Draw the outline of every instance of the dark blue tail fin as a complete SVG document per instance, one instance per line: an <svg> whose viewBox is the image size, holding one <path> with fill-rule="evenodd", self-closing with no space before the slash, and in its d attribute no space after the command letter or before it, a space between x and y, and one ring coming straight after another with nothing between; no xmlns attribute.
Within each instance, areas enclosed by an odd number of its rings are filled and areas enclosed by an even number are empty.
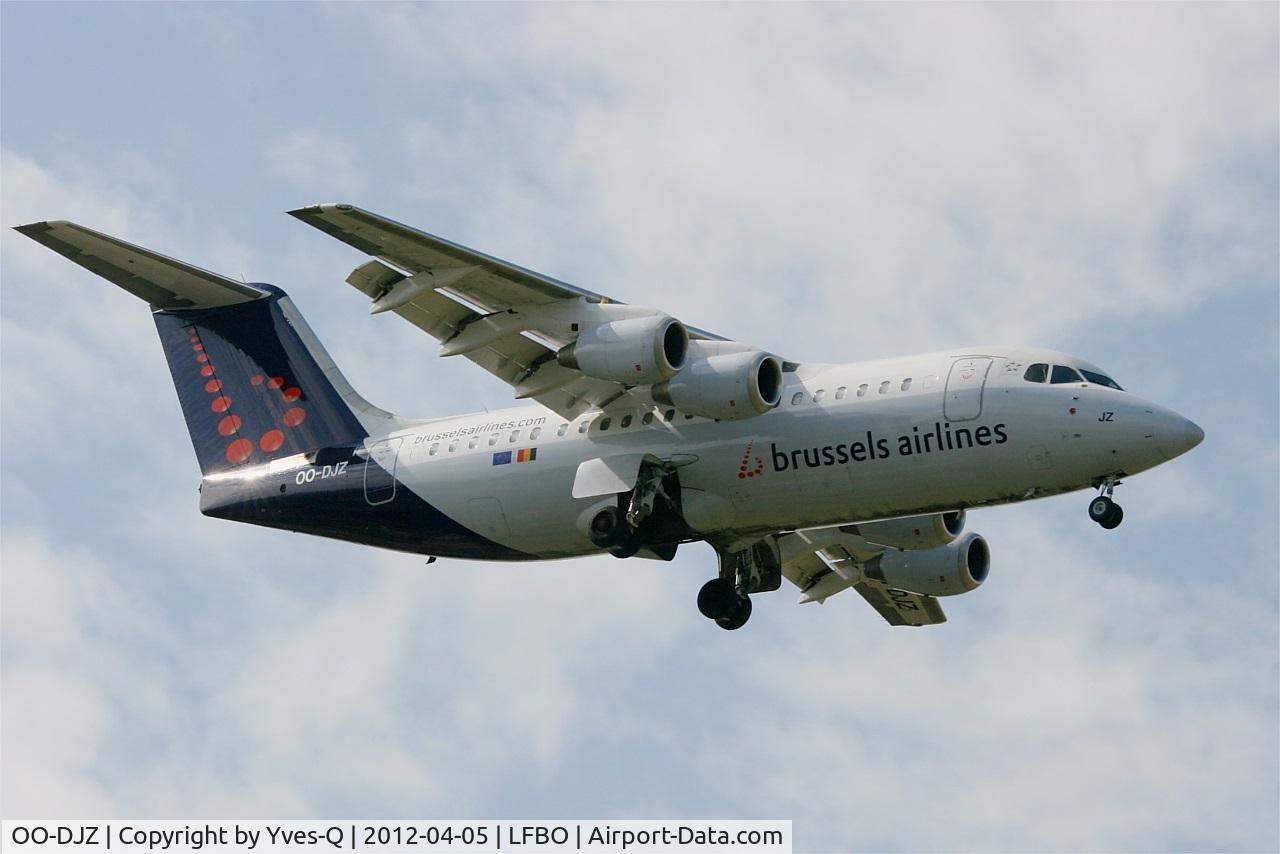
<svg viewBox="0 0 1280 854"><path fill-rule="evenodd" d="M16 230L150 303L201 469L205 475L251 466L295 454L359 442L369 434L363 423L376 423L381 431L395 425L399 419L364 402L349 386L285 293L271 286L242 283L68 221L55 220L19 225Z"/></svg>
<svg viewBox="0 0 1280 854"><path fill-rule="evenodd" d="M362 439L369 435L322 367L290 317L297 314L284 292L274 287L255 284L268 295L248 302L217 308L186 310L156 310L154 316L202 474L207 475Z"/></svg>

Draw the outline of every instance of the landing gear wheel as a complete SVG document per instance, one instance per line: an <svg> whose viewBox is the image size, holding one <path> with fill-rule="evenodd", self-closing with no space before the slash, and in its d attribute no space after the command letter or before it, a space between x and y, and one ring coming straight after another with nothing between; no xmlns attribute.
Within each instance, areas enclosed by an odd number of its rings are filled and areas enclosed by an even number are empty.
<svg viewBox="0 0 1280 854"><path fill-rule="evenodd" d="M730 582L722 578L716 578L707 582L700 590L697 597L697 605L700 613L709 619L716 620L729 614L737 604L737 594Z"/></svg>
<svg viewBox="0 0 1280 854"><path fill-rule="evenodd" d="M609 552L615 557L624 559L632 557L638 552L642 545L639 537L632 535L623 538L622 541L610 547Z"/></svg>
<svg viewBox="0 0 1280 854"><path fill-rule="evenodd" d="M1090 503L1088 512L1091 519L1105 529L1114 529L1120 524L1123 518L1123 512L1120 506L1107 496L1099 496Z"/></svg>
<svg viewBox="0 0 1280 854"><path fill-rule="evenodd" d="M1110 498L1106 496L1099 496L1091 501L1088 510L1090 519L1099 524L1103 524L1112 514L1113 510L1116 506L1114 501Z"/></svg>
<svg viewBox="0 0 1280 854"><path fill-rule="evenodd" d="M628 531L619 508L611 506L604 508L591 519L589 536L594 545L600 548L609 548L622 543Z"/></svg>
<svg viewBox="0 0 1280 854"><path fill-rule="evenodd" d="M714 621L723 629L731 631L741 628L750 618L752 611L752 600L747 596L740 596L730 612L724 616L718 618Z"/></svg>

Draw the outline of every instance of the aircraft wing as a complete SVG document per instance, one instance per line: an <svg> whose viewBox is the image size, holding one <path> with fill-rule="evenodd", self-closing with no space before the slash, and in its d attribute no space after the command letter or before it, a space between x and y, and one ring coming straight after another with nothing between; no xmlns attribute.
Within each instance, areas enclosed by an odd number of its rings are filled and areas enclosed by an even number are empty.
<svg viewBox="0 0 1280 854"><path fill-rule="evenodd" d="M533 398L567 419L609 403L632 391L623 383L593 378L555 361L556 351L573 341L582 323L598 319L604 305L639 313L656 314L565 283L347 204L322 204L289 211L292 216L376 258L353 271L347 281L374 301L370 313L393 311L442 342L441 355L463 355L512 386L517 398ZM691 338L718 341L725 339L686 326Z"/></svg>
<svg viewBox="0 0 1280 854"><path fill-rule="evenodd" d="M829 597L848 588L854 589L891 625L923 626L944 623L946 618L935 597L898 589L863 575L862 564L884 551L884 547L872 543L839 527L803 530L781 535L779 539L784 575L801 590L800 602L823 602Z"/></svg>

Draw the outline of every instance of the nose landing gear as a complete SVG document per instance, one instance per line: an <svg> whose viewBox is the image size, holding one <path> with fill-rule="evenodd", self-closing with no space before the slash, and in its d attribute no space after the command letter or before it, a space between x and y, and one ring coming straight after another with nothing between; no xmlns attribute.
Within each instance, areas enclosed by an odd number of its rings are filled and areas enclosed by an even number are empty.
<svg viewBox="0 0 1280 854"><path fill-rule="evenodd" d="M1123 510L1111 497L1115 486L1121 482L1113 477L1108 477L1100 483L1101 494L1091 501L1088 509L1089 517L1103 528L1109 530L1118 527L1123 519Z"/></svg>

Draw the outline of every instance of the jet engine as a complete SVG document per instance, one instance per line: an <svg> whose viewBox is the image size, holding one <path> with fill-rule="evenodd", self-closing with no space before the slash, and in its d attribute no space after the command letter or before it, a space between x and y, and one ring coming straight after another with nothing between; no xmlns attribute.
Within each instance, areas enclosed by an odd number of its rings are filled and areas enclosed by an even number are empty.
<svg viewBox="0 0 1280 854"><path fill-rule="evenodd" d="M957 595L974 590L982 584L988 576L990 567L990 552L985 540L975 533L969 532L948 545L924 550L888 551L867 562L862 570L866 576L895 588L926 595L941 596Z"/></svg>
<svg viewBox="0 0 1280 854"><path fill-rule="evenodd" d="M843 530L850 530L872 543L899 549L918 550L928 550L951 543L962 533L965 523L965 510L960 510L943 513L899 518L850 526L844 526Z"/></svg>
<svg viewBox="0 0 1280 854"><path fill-rule="evenodd" d="M687 331L678 320L664 315L618 320L599 324L583 330L575 341L558 351L557 360L561 365L579 370L591 377L634 385L650 385L670 378L685 366L689 343Z"/></svg>
<svg viewBox="0 0 1280 854"><path fill-rule="evenodd" d="M769 411L779 403L782 385L782 366L777 358L759 351L750 350L713 355L693 361L672 378L652 386L652 396L658 402L675 407L687 414L722 420L739 420L754 417Z"/></svg>

